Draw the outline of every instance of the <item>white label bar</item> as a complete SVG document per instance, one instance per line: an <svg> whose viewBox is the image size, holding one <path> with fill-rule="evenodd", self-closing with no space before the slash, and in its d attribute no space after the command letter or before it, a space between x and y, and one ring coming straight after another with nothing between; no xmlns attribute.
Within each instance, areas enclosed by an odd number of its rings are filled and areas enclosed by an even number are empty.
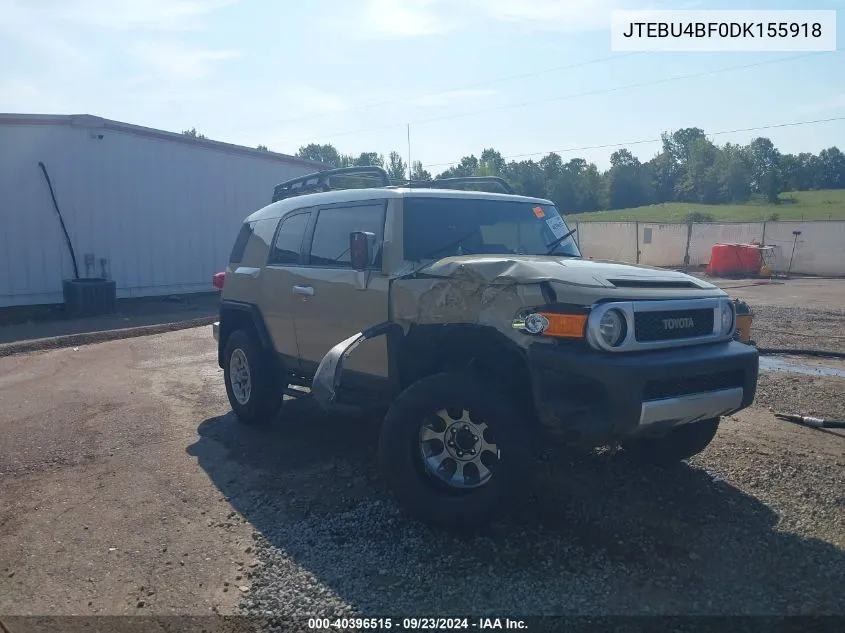
<svg viewBox="0 0 845 633"><path fill-rule="evenodd" d="M613 51L696 52L793 52L836 51L836 10L650 10L632 11L612 11L611 18L611 47Z"/></svg>

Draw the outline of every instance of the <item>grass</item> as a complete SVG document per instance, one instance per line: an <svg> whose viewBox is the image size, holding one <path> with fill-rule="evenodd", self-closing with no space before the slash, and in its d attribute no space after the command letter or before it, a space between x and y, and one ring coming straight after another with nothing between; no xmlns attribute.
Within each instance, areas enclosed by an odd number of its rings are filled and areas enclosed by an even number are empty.
<svg viewBox="0 0 845 633"><path fill-rule="evenodd" d="M804 220L808 221L831 220L845 220L845 189L835 190L792 192L781 193L779 204L753 202L731 205L714 205L687 203L666 203L633 208L568 215L567 221L631 221L664 222L669 223L684 222L688 214L695 212L711 215L714 221L726 221L743 222L773 220Z"/></svg>

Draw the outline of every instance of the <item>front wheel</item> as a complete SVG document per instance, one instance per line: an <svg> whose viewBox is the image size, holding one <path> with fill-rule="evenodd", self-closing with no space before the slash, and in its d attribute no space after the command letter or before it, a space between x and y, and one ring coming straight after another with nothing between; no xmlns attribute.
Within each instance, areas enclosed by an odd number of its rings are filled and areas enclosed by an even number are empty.
<svg viewBox="0 0 845 633"><path fill-rule="evenodd" d="M399 505L410 515L423 522L443 528L463 530L479 528L491 523L508 511L523 491L531 461L530 436L527 422L497 390L464 373L442 373L423 378L406 389L392 404L383 422L379 445L379 457L388 485Z"/></svg>
<svg viewBox="0 0 845 633"><path fill-rule="evenodd" d="M638 460L660 466L668 466L690 458L704 450L713 441L719 426L720 418L713 418L679 426L663 436L652 438L635 438L622 443L622 447L629 453Z"/></svg>

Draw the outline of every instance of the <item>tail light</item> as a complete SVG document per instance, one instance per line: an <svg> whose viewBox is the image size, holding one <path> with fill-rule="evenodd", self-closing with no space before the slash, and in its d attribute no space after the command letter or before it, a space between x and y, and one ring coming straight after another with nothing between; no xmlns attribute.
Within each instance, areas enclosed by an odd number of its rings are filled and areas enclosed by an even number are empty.
<svg viewBox="0 0 845 633"><path fill-rule="evenodd" d="M213 275L212 282L213 287L219 290L223 289L225 277L225 272L219 272Z"/></svg>

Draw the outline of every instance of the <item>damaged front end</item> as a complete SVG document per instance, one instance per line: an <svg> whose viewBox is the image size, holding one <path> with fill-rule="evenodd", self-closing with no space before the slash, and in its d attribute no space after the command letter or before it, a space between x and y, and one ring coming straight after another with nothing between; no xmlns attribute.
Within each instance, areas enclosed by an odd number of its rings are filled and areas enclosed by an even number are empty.
<svg viewBox="0 0 845 633"><path fill-rule="evenodd" d="M487 258L484 262L466 256L437 261L424 273L410 270L394 277L390 284L389 319L351 336L333 346L320 362L312 381L312 393L319 406L326 412L351 411L357 407L346 406L338 395L344 369L344 361L364 342L381 336L395 334L398 341L415 326L476 325L489 327L518 343L521 337L512 325L514 316L527 306L542 304L547 301L537 280L512 274L518 263L508 258Z"/></svg>

